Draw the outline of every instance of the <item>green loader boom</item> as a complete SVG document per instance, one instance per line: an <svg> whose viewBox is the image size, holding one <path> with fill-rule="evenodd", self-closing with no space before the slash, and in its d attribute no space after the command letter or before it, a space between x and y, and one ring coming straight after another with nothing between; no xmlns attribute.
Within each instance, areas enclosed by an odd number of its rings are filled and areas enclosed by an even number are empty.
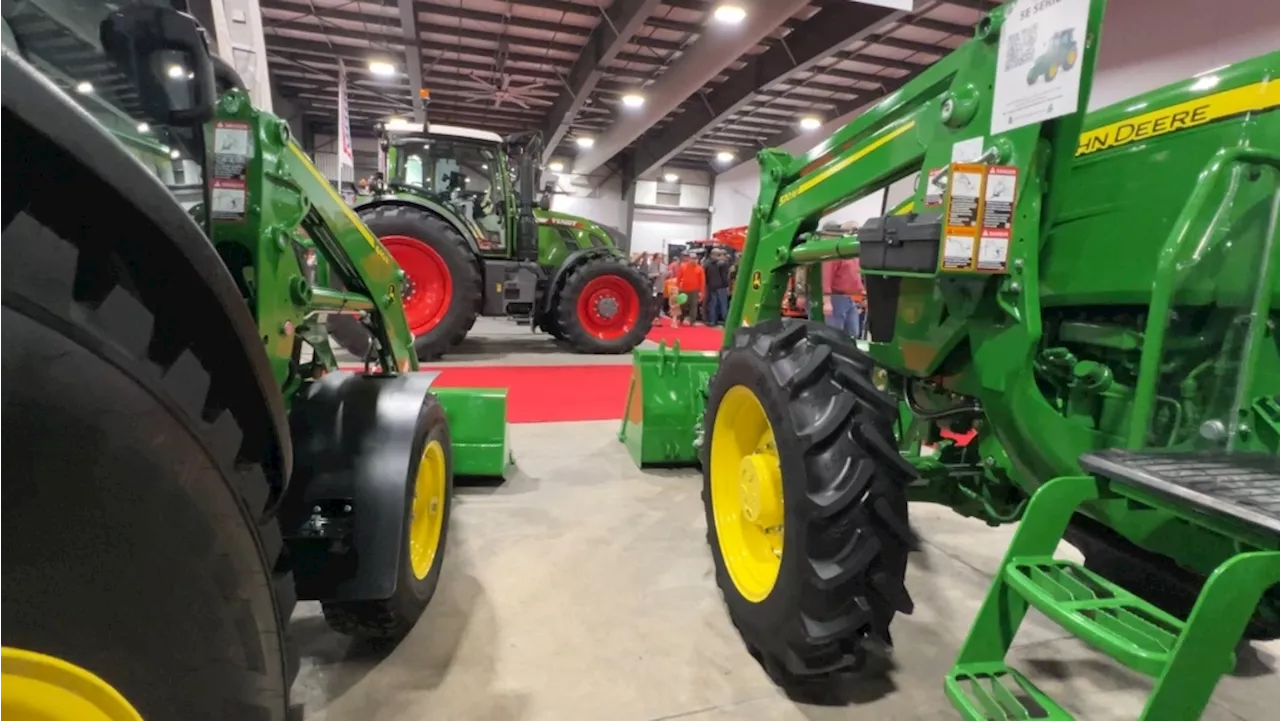
<svg viewBox="0 0 1280 721"><path fill-rule="evenodd" d="M994 524L1025 520L947 692L966 718L990 718L1007 695L991 683L1034 688L1001 661L1028 603L1000 605L1017 594L1081 637L1160 681L1144 719L1196 718L1221 670L1207 681L1186 669L1216 633L1235 642L1256 607L1251 630L1272 636L1280 628L1280 600L1263 592L1280 579L1280 51L1211 71L1086 115L1104 1L1073 3L1088 7L1075 27L1041 28L1043 46L1013 73L1006 57L1006 26L1023 21L1046 4L1010 3L983 18L975 36L802 157L765 149L758 156L761 178L720 354L672 350L634 352L635 374L620 437L638 465L703 465L721 590L744 637L781 684L844 667L850 641L876 636L895 611L910 612L898 569L906 561L882 535L869 573L871 623L816 612L822 600L803 597L801 631L757 615L773 600L754 593L751 578L849 594L860 572L816 546L869 521L864 516L833 526L825 541L806 541L792 523L814 530L862 504L905 529L905 507L893 499L941 503ZM782 321L788 278L797 267L818 274L821 262L859 257L868 295L870 342L855 343L814 322ZM1048 561L1063 533L1088 555L1102 545L1141 558L1187 585L1191 599L1180 609L1162 610L1084 568ZM818 235L820 218L832 211L915 174L914 195L848 237ZM1002 70L1008 82L1042 93L1078 92L1078 110L1027 123L996 111ZM716 485L723 444L740 444L761 422L769 432L745 451L740 480ZM1204 578L1225 574L1214 598L1210 585L1196 610L1236 594L1247 600L1213 620L1186 621ZM1122 609L1163 630L1145 633L1095 620L1100 608ZM755 392L767 421L741 421L740 388ZM881 488L874 472L850 465L867 453L900 479ZM748 520L764 528L756 546L726 530ZM734 557L776 557L765 570L735 570ZM799 542L812 561L796 568L784 550ZM744 493L742 511L717 508L719 496ZM821 284L810 282L809 308L822 309ZM841 462L816 455L852 442ZM832 596L824 610L856 607ZM772 372L744 370L758 357ZM1224 570L1250 565L1261 575Z"/></svg>

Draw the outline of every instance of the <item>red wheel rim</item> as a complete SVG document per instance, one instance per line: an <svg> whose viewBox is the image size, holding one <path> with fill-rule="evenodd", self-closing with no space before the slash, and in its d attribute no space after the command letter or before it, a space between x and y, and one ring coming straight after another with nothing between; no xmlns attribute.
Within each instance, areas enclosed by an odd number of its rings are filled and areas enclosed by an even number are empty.
<svg viewBox="0 0 1280 721"><path fill-rule="evenodd" d="M640 309L640 300L638 292L626 278L616 275L603 275L588 281L578 300L577 312L580 323L588 334L602 340L613 340L623 337L637 325Z"/></svg>
<svg viewBox="0 0 1280 721"><path fill-rule="evenodd" d="M403 293L403 307L410 330L416 336L426 333L441 322L449 310L453 290L451 274L444 260L437 251L425 243L412 237L397 235L382 236L380 240L406 274L406 281Z"/></svg>

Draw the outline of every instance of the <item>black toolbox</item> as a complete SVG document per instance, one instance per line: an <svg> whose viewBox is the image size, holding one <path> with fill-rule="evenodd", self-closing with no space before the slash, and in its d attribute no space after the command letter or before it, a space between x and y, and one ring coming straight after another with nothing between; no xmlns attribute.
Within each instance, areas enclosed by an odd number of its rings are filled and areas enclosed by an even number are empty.
<svg viewBox="0 0 1280 721"><path fill-rule="evenodd" d="M937 273L939 247L943 230L942 213L908 213L899 215L890 215L869 219L857 232L862 271L889 271L927 273Z"/></svg>

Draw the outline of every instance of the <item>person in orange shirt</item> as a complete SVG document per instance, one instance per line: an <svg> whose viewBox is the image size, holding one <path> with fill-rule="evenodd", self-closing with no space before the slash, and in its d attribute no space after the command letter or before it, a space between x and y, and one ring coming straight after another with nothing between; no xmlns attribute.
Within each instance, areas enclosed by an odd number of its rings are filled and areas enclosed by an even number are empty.
<svg viewBox="0 0 1280 721"><path fill-rule="evenodd" d="M684 305L683 316L688 319L690 326L696 322L700 296L704 291L706 282L704 268L687 252L683 257L676 274L679 291L687 296L687 300Z"/></svg>

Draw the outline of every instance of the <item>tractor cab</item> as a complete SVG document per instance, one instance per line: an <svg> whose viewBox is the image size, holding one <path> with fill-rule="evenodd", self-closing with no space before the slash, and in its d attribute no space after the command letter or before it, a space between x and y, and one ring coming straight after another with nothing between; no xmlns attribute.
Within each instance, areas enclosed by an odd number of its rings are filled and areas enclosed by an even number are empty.
<svg viewBox="0 0 1280 721"><path fill-rule="evenodd" d="M503 139L496 133L463 127L433 124L424 132L399 133L382 128L381 143L385 159L384 192L418 195L447 208L465 225L475 239L481 253L487 257L509 257L516 244L516 226L517 204L512 202L514 175L511 171Z"/></svg>

